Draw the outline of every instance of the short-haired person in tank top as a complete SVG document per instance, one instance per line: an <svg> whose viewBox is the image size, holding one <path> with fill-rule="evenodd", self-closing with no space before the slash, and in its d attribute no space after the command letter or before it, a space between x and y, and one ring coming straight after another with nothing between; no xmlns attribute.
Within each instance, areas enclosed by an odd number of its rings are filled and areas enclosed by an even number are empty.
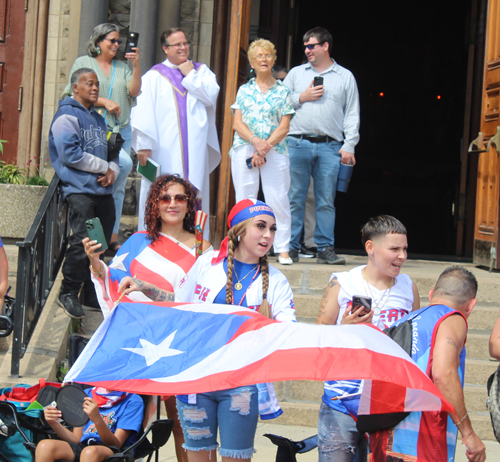
<svg viewBox="0 0 500 462"><path fill-rule="evenodd" d="M316 323L328 325L354 323L372 323L383 330L408 313L420 308L420 300L417 288L408 275L399 273L407 257L407 231L403 224L392 216L382 215L370 219L361 230L363 245L368 255L367 264L354 268L350 271L333 273L324 293ZM318 440L319 462L352 462L357 454L357 462L367 461L367 441L365 435L358 432L355 421L347 411L344 401L358 399L362 382L358 380L326 381L319 415L318 428ZM372 310L365 315L362 306L352 312L352 299L355 294L370 297L372 302Z"/></svg>

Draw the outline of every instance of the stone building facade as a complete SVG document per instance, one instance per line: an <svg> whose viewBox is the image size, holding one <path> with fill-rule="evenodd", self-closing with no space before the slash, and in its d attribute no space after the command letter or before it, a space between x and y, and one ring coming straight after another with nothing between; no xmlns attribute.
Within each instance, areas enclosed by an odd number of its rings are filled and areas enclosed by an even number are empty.
<svg viewBox="0 0 500 462"><path fill-rule="evenodd" d="M163 30L171 27L180 26L186 33L188 40L192 43L190 59L210 65L214 0L50 0L48 24L47 53L44 92L43 119L41 155L48 158L48 135L52 119L57 109L61 94L69 79L69 73L75 59L84 54L84 46L94 26L103 22L110 22L120 26L120 35L125 39L130 29L140 32L141 69L144 74L152 65L163 60L164 55L159 43L159 38Z"/></svg>

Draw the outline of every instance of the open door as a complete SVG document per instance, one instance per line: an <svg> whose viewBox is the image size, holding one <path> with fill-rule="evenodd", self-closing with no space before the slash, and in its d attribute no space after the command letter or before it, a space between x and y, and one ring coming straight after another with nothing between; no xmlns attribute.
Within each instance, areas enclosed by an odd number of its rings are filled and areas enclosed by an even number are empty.
<svg viewBox="0 0 500 462"><path fill-rule="evenodd" d="M238 88L244 82L247 66L247 55L250 19L250 12L251 0L218 0L215 4L214 26L212 54L212 68L218 77L218 81L221 88L217 110L217 122L220 140L222 158L218 171L218 184L216 196L215 223L211 228L211 239L216 249L227 232L226 220L230 209L234 203L234 187L232 189L230 160L228 155L233 139L233 120L231 106L235 100Z"/></svg>
<svg viewBox="0 0 500 462"><path fill-rule="evenodd" d="M476 147L471 146L470 150L480 149L478 169L477 184L476 213L474 239L474 263L496 268L500 268L497 257L497 250L499 242L500 192L500 121L499 117L500 101L500 0L490 0L489 4L483 92L483 101L481 115L481 129L478 137L473 143Z"/></svg>

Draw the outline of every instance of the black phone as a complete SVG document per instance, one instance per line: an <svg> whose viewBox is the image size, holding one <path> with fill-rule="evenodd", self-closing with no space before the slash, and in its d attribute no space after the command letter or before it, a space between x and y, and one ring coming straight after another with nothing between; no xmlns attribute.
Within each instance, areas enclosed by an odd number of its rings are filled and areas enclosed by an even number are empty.
<svg viewBox="0 0 500 462"><path fill-rule="evenodd" d="M108 247L107 243L101 223L99 218L94 218L86 221L86 225L88 236L91 241L98 241L95 243L100 243L101 247L98 251L105 251Z"/></svg>
<svg viewBox="0 0 500 462"><path fill-rule="evenodd" d="M127 39L125 50L125 54L133 52L135 52L131 49L134 48L138 47L139 35L139 33L135 32L129 32Z"/></svg>
<svg viewBox="0 0 500 462"><path fill-rule="evenodd" d="M251 157L246 159L246 163L248 168L251 169L253 168L252 164L252 160L253 158ZM266 158L264 156L264 162L267 162Z"/></svg>
<svg viewBox="0 0 500 462"><path fill-rule="evenodd" d="M313 84L314 87L318 86L323 85L324 80L323 77L319 76L315 76L317 77L314 77Z"/></svg>
<svg viewBox="0 0 500 462"><path fill-rule="evenodd" d="M362 306L364 307L360 313L359 315L360 317L370 313L372 304L372 300L371 297L366 296L362 295L354 295L352 299L352 301L351 314Z"/></svg>

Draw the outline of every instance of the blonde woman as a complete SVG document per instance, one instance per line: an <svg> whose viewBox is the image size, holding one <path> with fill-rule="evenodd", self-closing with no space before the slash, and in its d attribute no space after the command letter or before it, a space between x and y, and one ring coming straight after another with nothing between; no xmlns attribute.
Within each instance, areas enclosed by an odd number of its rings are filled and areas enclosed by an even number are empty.
<svg viewBox="0 0 500 462"><path fill-rule="evenodd" d="M292 107L290 90L280 81L273 76L272 72L276 59L276 51L274 46L269 40L259 39L251 43L248 52L250 64L255 72L255 77L239 88L235 102L231 107L234 112L234 126L235 134L232 148L229 153L232 158L231 167L237 202L245 198L257 199L260 176L266 202L270 205L276 214L277 228L274 250L278 255L278 263L290 266L293 262L288 253L291 233L291 216L288 192L290 185L290 177L287 134L292 116L295 112Z"/></svg>

